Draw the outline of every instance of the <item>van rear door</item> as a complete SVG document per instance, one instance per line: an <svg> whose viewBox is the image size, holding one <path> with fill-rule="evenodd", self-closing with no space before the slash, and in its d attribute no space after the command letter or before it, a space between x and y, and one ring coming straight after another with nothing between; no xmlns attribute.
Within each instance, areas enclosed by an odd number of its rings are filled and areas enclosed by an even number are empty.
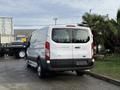
<svg viewBox="0 0 120 90"><path fill-rule="evenodd" d="M91 41L90 37L90 33L89 30L85 29L75 29L73 30L72 31L73 38L72 42L73 44L71 45L73 45L72 49L73 47L72 51L73 49L73 59L80 59L91 58L91 44L90 39Z"/></svg>
<svg viewBox="0 0 120 90"><path fill-rule="evenodd" d="M52 42L50 46L51 46L50 54L52 59L80 59L91 58L91 38L90 31L88 29L72 28L54 28L52 31L51 38L52 38L51 42Z"/></svg>
<svg viewBox="0 0 120 90"><path fill-rule="evenodd" d="M72 59L72 42L71 44L72 40L72 31L65 28L53 28L51 36L51 40L52 38L50 45L51 48L50 53L50 58L53 59Z"/></svg>

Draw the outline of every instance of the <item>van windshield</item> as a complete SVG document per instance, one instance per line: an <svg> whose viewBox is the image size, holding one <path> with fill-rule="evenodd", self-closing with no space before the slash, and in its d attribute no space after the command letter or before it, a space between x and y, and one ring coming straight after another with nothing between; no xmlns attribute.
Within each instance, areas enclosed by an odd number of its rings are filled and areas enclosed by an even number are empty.
<svg viewBox="0 0 120 90"><path fill-rule="evenodd" d="M69 28L71 29L67 28L54 28L52 31L52 40L58 43L84 43L88 42L90 38L89 35L88 30L82 29L73 29Z"/></svg>

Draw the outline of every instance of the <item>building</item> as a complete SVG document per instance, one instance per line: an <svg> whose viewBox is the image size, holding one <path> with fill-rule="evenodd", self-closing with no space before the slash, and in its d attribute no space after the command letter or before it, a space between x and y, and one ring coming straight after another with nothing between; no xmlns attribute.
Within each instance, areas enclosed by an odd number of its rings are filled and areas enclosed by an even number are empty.
<svg viewBox="0 0 120 90"><path fill-rule="evenodd" d="M41 26L14 26L14 31L15 41L20 41L25 42L27 39L28 41L28 39L31 35L32 32L36 30L41 28Z"/></svg>

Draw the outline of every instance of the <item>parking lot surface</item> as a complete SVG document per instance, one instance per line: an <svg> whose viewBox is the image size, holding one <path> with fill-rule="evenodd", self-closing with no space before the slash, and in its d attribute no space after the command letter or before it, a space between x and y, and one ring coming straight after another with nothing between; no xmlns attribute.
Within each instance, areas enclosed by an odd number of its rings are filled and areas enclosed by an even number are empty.
<svg viewBox="0 0 120 90"><path fill-rule="evenodd" d="M6 57L4 58L0 58L0 90L120 90L120 87L103 81L101 80L96 79L92 77L85 75L81 77L76 76L74 72L61 72L52 74L48 76L48 78L43 79L39 79L37 76L36 71L32 68L26 68L25 60L23 59L15 59L11 57Z"/></svg>

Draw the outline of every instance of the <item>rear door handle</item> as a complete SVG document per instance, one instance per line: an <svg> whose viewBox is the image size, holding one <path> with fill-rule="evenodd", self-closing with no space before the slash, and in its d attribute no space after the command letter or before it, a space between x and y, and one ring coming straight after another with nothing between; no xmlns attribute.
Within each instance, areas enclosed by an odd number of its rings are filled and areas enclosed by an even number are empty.
<svg viewBox="0 0 120 90"><path fill-rule="evenodd" d="M78 46L79 47L74 47L77 49L81 48Z"/></svg>

